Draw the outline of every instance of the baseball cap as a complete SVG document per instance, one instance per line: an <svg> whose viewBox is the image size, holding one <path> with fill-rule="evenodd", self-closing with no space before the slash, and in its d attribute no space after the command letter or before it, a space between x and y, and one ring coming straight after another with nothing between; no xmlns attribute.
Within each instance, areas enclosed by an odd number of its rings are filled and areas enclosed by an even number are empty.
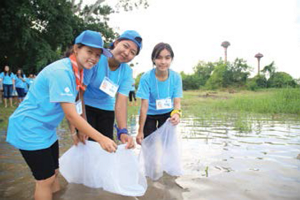
<svg viewBox="0 0 300 200"><path fill-rule="evenodd" d="M120 38L119 36L118 40L123 39L125 39L133 41L138 47L138 51L137 55L138 54L142 47L142 39L139 33L133 30L128 30L126 31L120 35Z"/></svg>
<svg viewBox="0 0 300 200"><path fill-rule="evenodd" d="M112 57L112 55L109 50L105 49L103 46L103 42L101 33L99 32L88 30L84 31L75 39L75 44L79 44L79 43L90 47L102 49L102 53L107 57Z"/></svg>

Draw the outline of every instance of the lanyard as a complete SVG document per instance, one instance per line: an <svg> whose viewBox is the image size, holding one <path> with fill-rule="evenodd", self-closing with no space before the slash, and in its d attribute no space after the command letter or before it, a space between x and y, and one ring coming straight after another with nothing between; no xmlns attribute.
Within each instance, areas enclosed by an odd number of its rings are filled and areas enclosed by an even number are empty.
<svg viewBox="0 0 300 200"><path fill-rule="evenodd" d="M75 76L76 82L76 89L78 92L81 88L84 92L85 88L82 83L83 83L83 75L84 73L82 68L79 72L78 66L75 55L73 54L69 57L70 59L72 64L72 68Z"/></svg>
<svg viewBox="0 0 300 200"><path fill-rule="evenodd" d="M118 67L119 71L117 82L117 85L119 85L120 76L121 70L121 65ZM109 79L109 73L110 69L109 68L108 63L107 61L106 70L106 75Z"/></svg>
<svg viewBox="0 0 300 200"><path fill-rule="evenodd" d="M167 92L168 96L170 92L170 72L168 69L168 83L169 81L168 86L168 94ZM155 76L156 84L157 93L158 99L160 99L158 86L158 82L156 76ZM154 70L154 75L155 75L155 71Z"/></svg>

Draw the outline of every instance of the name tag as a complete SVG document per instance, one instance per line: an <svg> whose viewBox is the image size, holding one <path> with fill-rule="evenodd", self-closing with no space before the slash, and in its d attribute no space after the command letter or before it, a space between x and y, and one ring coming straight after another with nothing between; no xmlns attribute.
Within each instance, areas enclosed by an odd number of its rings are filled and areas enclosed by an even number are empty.
<svg viewBox="0 0 300 200"><path fill-rule="evenodd" d="M81 100L79 100L75 103L76 107L76 110L79 115L81 115L83 113L82 108L82 104Z"/></svg>
<svg viewBox="0 0 300 200"><path fill-rule="evenodd" d="M169 109L173 107L172 104L171 98L168 98L164 99L156 100L156 109L158 110L165 109Z"/></svg>
<svg viewBox="0 0 300 200"><path fill-rule="evenodd" d="M107 94L112 97L115 97L116 94L119 86L111 81L108 77L105 77L101 84L99 89L101 90Z"/></svg>

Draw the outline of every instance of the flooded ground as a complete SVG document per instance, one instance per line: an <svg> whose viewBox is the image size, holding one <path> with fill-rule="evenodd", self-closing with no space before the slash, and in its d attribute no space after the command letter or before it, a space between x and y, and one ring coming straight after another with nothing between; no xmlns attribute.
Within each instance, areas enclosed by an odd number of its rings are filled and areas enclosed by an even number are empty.
<svg viewBox="0 0 300 200"><path fill-rule="evenodd" d="M157 182L148 181L148 189L144 197L125 197L109 193L99 189L92 189L78 184L67 184L61 176L62 190L55 195L54 199L59 200L95 199L108 200L131 200L135 199L146 200L227 200L255 200L259 199L268 200L300 200L300 121L292 116L285 116L279 119L267 117L258 119L252 118L245 122L232 117L220 120L212 119L183 118L178 130L182 136L182 160L185 174L180 177L173 177L165 175ZM5 131L0 132L0 199L15 200L32 199L34 185L34 181L27 166L17 150L5 143ZM71 146L71 140L68 132L61 127L59 133L61 137L60 144L60 155ZM136 133L136 116L132 116L129 124L130 132ZM134 151L138 152L138 148Z"/></svg>

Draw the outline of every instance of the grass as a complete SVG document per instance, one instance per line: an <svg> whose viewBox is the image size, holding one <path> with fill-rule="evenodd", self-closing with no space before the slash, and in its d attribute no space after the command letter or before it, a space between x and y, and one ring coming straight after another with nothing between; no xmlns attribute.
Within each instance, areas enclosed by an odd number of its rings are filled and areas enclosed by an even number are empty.
<svg viewBox="0 0 300 200"><path fill-rule="evenodd" d="M248 132L252 130L251 124L253 120L263 120L263 118L276 119L285 119L286 115L291 115L300 120L300 89L267 89L269 90L251 91L205 91L201 90L193 91L184 91L184 97L182 100L182 107L184 118L196 118L205 126L209 123L216 123L216 121L226 124L233 121L233 126L241 132ZM6 129L9 117L13 112L16 107L12 108L4 108L4 104L0 104L0 130ZM128 106L128 126L132 120L138 113L140 102L138 101L139 106ZM61 123L64 128L66 123Z"/></svg>

